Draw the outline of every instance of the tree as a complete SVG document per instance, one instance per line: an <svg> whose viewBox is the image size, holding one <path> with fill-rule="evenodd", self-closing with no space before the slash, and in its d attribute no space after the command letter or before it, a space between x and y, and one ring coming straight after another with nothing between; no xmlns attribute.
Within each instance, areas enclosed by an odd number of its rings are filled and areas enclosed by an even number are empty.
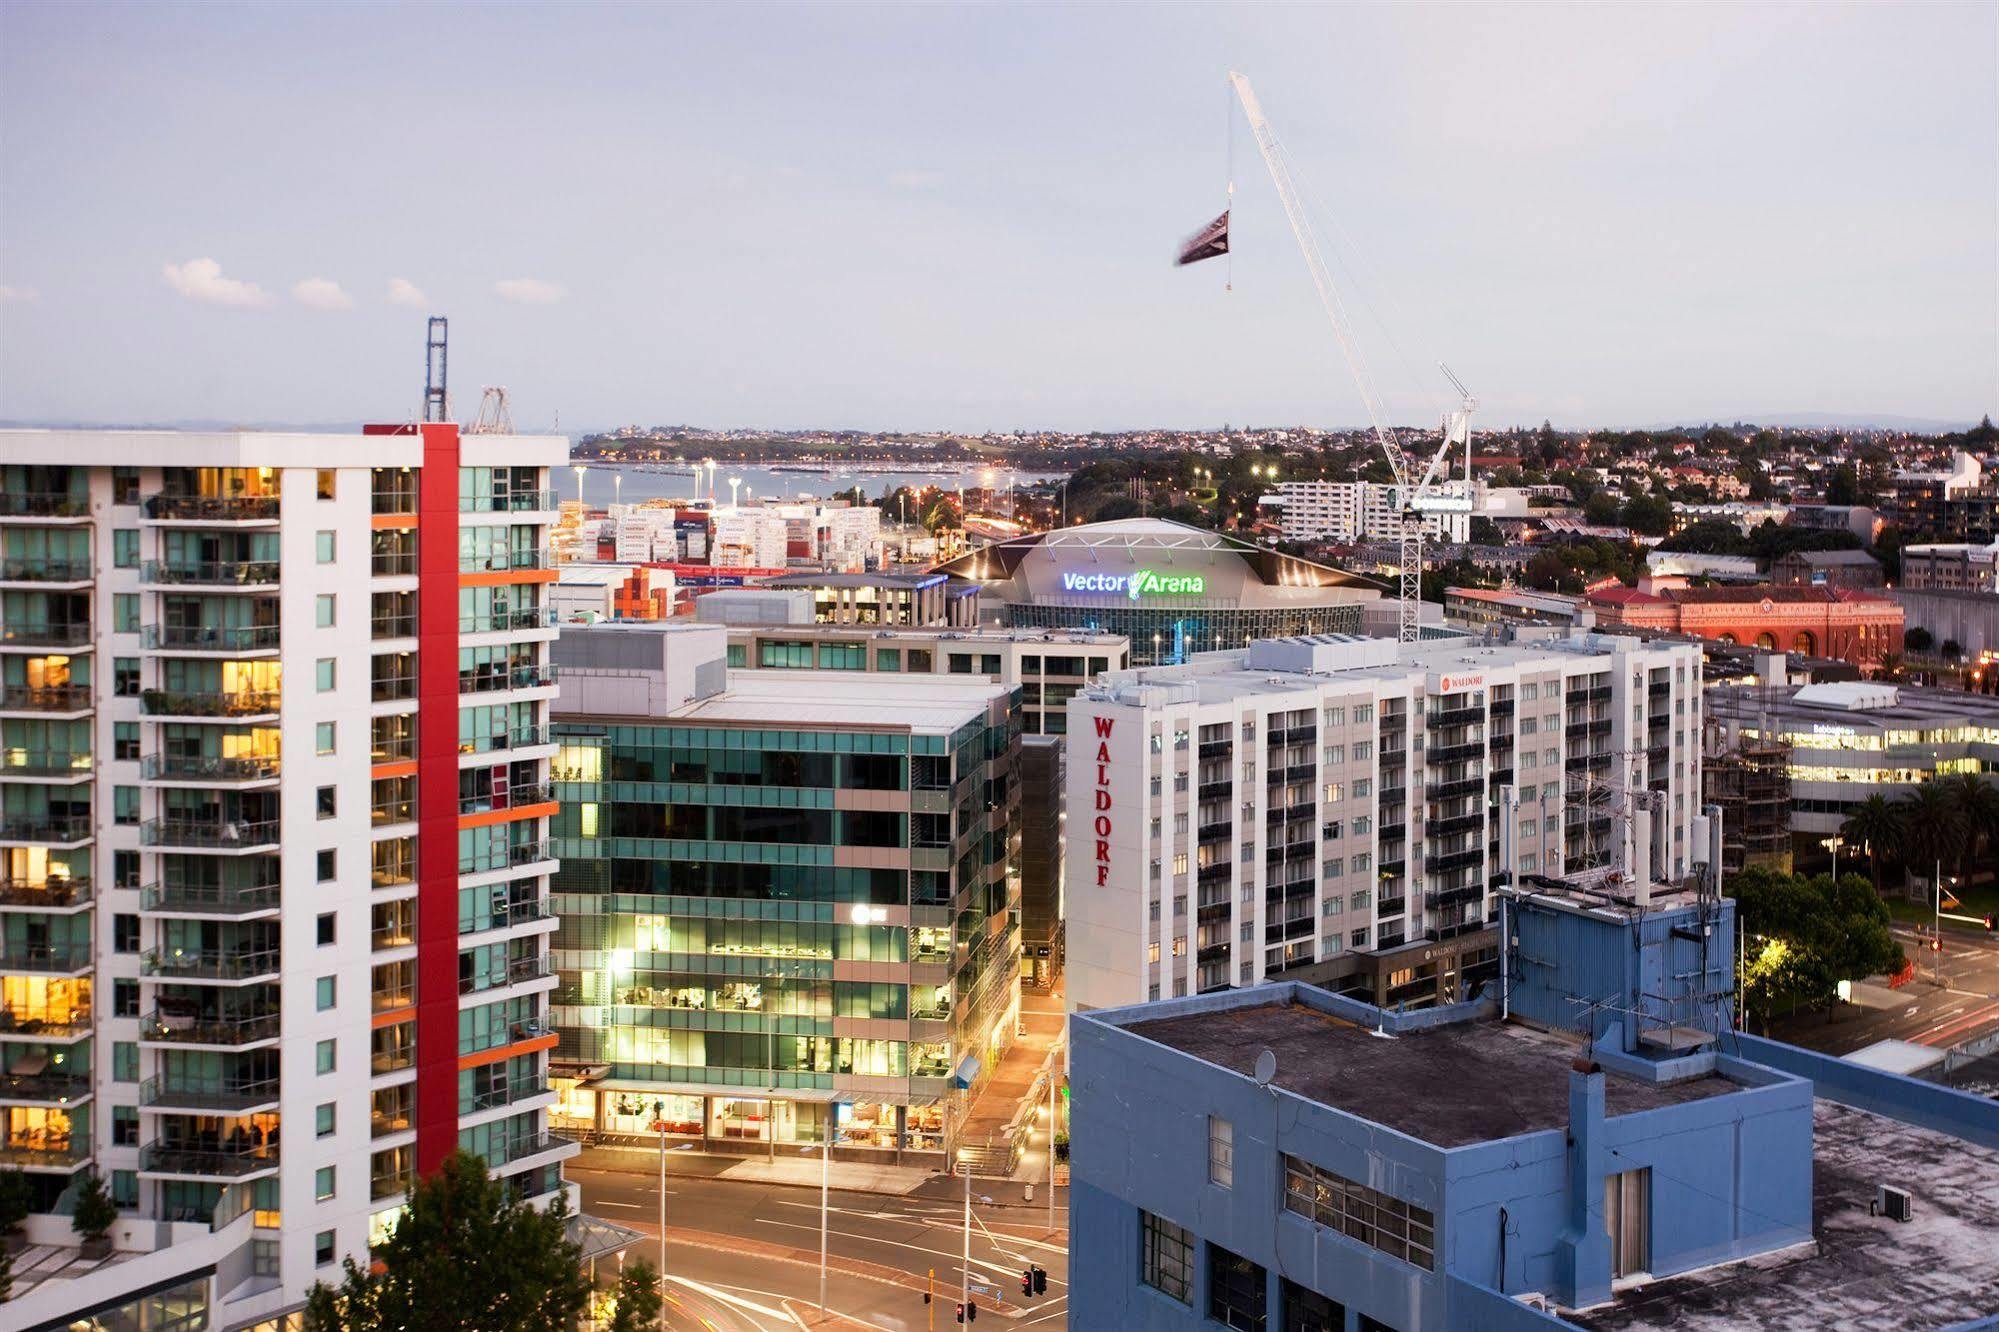
<svg viewBox="0 0 1999 1332"><path fill-rule="evenodd" d="M1950 661L1958 660L1962 654L1961 645L1953 638L1946 638L1940 648L1940 653L1943 658Z"/></svg>
<svg viewBox="0 0 1999 1332"><path fill-rule="evenodd" d="M305 1332L534 1332L575 1327L591 1292L577 1246L566 1239L567 1205L560 1193L546 1211L510 1197L504 1183L490 1178L481 1159L461 1151L453 1153L434 1174L419 1179L410 1194L408 1209L371 1256L381 1269L375 1273L347 1258L340 1287L315 1284L305 1311Z"/></svg>
<svg viewBox="0 0 1999 1332"><path fill-rule="evenodd" d="M1934 644L1934 639L1931 633L1925 628L1918 626L1907 629L1903 642L1909 651L1918 653L1927 652Z"/></svg>
<svg viewBox="0 0 1999 1332"><path fill-rule="evenodd" d="M1671 529L1673 515L1670 501L1655 495L1634 497L1624 507L1621 515L1623 524L1639 534L1651 536L1665 536Z"/></svg>
<svg viewBox="0 0 1999 1332"><path fill-rule="evenodd" d="M1995 426L1990 415L1986 414L1982 418L1980 424L1967 433L1966 438L1969 443L1989 448L1999 444L1999 427Z"/></svg>
<svg viewBox="0 0 1999 1332"><path fill-rule="evenodd" d="M1586 522L1598 526L1612 526L1619 522L1622 510L1616 498L1605 492L1597 492L1589 496L1583 503L1583 515Z"/></svg>
<svg viewBox="0 0 1999 1332"><path fill-rule="evenodd" d="M1903 952L1890 933L1887 908L1869 882L1857 874L1797 876L1753 866L1736 875L1731 888L1738 908L1738 926L1744 933L1741 998L1748 1012L1760 1012L1766 1030L1775 1012L1823 1008L1835 1000L1839 981L1898 971L1903 962Z"/></svg>
<svg viewBox="0 0 1999 1332"><path fill-rule="evenodd" d="M625 1268L617 1281L615 1311L607 1332L651 1332L658 1327L664 1301L661 1293L659 1273L650 1263L640 1260Z"/></svg>
<svg viewBox="0 0 1999 1332"><path fill-rule="evenodd" d="M118 1210L103 1183L102 1178L95 1170L90 1170L81 1177L73 1210L72 1225L77 1234L88 1243L95 1244L103 1241L112 1225L117 1222Z"/></svg>
<svg viewBox="0 0 1999 1332"><path fill-rule="evenodd" d="M1853 505L1859 502L1859 481L1856 469L1851 463L1843 463L1834 468L1827 481L1826 500L1827 505Z"/></svg>
<svg viewBox="0 0 1999 1332"><path fill-rule="evenodd" d="M1988 852L1999 850L1999 789L1976 774L1965 773L1936 779L1955 802L1964 821L1965 835L1960 851L1959 868L1968 872L1970 863L1976 860L1980 842Z"/></svg>
<svg viewBox="0 0 1999 1332"><path fill-rule="evenodd" d="M1734 523L1720 519L1703 519L1692 523L1660 543L1659 550L1712 555L1743 555L1749 553L1751 546Z"/></svg>
<svg viewBox="0 0 1999 1332"><path fill-rule="evenodd" d="M0 1238L11 1236L18 1231L31 1211L32 1191L25 1173L18 1168L0 1172Z"/></svg>
<svg viewBox="0 0 1999 1332"><path fill-rule="evenodd" d="M1924 782L1897 802L1897 810L1903 825L1902 848L1905 869L1956 865L1962 855L1964 843L1971 830L1962 804L1946 783L1934 779Z"/></svg>
<svg viewBox="0 0 1999 1332"><path fill-rule="evenodd" d="M1840 838L1850 846L1860 846L1868 858L1874 886L1878 894L1881 887L1884 861L1901 853L1904 828L1900 812L1885 796L1876 793L1852 808L1840 828Z"/></svg>

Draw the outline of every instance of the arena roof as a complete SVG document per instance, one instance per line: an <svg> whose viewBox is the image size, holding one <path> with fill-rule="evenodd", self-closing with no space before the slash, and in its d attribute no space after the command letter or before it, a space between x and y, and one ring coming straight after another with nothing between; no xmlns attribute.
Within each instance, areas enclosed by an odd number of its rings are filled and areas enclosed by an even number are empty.
<svg viewBox="0 0 1999 1332"><path fill-rule="evenodd" d="M1097 561L1119 559L1175 561L1185 563L1231 559L1245 565L1264 585L1305 588L1345 588L1383 592L1385 584L1329 566L1285 554L1253 542L1166 519L1134 518L1074 526L1030 534L986 545L936 566L936 572L977 582L994 582L1015 577L1030 556Z"/></svg>

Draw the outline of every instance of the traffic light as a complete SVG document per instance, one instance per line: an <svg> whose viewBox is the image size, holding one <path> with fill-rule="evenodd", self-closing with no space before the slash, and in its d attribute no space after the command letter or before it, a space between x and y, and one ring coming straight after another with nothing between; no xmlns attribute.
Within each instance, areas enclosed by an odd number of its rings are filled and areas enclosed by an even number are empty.
<svg viewBox="0 0 1999 1332"><path fill-rule="evenodd" d="M1045 1294L1047 1289L1047 1275L1044 1269L1036 1265L1031 1268L1031 1272L1033 1284L1033 1293L1037 1295Z"/></svg>
<svg viewBox="0 0 1999 1332"><path fill-rule="evenodd" d="M966 1306L966 1322L976 1322L977 1310L976 1301L971 1301Z"/></svg>
<svg viewBox="0 0 1999 1332"><path fill-rule="evenodd" d="M956 1322L963 1325L966 1321L966 1305L961 1302L956 1305Z"/></svg>
<svg viewBox="0 0 1999 1332"><path fill-rule="evenodd" d="M1984 928L1989 933L1999 929L1999 915L1987 914L1984 918Z"/></svg>
<svg viewBox="0 0 1999 1332"><path fill-rule="evenodd" d="M1031 1269L1023 1269L1020 1274L1021 1289L1023 1296L1031 1296L1034 1292L1033 1273Z"/></svg>

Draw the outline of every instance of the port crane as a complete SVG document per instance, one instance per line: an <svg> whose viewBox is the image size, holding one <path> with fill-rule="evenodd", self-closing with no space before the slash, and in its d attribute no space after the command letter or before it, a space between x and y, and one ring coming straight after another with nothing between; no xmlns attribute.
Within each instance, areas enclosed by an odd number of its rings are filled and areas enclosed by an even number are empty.
<svg viewBox="0 0 1999 1332"><path fill-rule="evenodd" d="M1447 366L1438 365L1459 396L1459 405L1444 418L1441 441L1426 462L1403 447L1389 425L1373 380L1354 340L1350 321L1326 263L1286 158L1246 75L1232 71L1227 75L1279 197L1320 301L1362 399L1376 440L1391 472L1400 550L1398 640L1413 643L1420 635L1423 515L1433 512L1469 512L1472 506L1470 479L1470 421L1479 403ZM1462 489L1452 480L1452 458L1462 446L1465 472Z"/></svg>

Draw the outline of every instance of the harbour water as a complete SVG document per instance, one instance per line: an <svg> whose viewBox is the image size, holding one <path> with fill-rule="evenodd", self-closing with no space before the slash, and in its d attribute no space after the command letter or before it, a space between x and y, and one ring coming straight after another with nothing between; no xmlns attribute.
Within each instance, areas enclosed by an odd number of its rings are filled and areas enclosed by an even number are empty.
<svg viewBox="0 0 1999 1332"><path fill-rule="evenodd" d="M885 472L832 466L822 469L799 470L716 465L713 485L723 502L731 498L730 478L739 479L742 500L822 498L860 486L871 499L901 486L954 489L1006 485L1009 474L1016 489L1060 479L1063 473L1013 472L997 468L944 468ZM707 472L703 467L698 488L693 465L591 463L581 477L582 496L598 508L619 499L627 503L660 498L688 499L707 494ZM553 481L559 499L577 499L579 476L574 467L559 469Z"/></svg>

